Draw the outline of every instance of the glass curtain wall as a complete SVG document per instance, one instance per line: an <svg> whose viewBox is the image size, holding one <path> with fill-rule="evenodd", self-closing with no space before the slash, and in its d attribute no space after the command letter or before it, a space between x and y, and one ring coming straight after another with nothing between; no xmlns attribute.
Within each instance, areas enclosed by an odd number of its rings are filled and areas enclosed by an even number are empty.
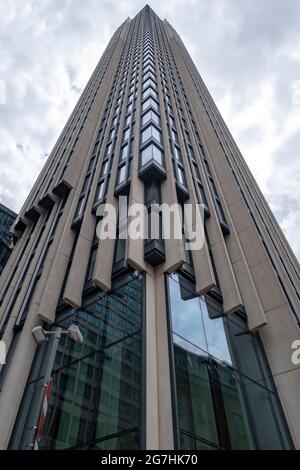
<svg viewBox="0 0 300 470"><path fill-rule="evenodd" d="M258 335L249 332L243 315L235 314L223 316L222 305L210 296L197 297L193 291L193 284L186 281L181 275L174 274L168 278L172 352L174 368L174 391L176 415L175 420L178 424L178 447L187 450L242 449L280 449L293 448L283 417L279 401L261 345Z"/></svg>

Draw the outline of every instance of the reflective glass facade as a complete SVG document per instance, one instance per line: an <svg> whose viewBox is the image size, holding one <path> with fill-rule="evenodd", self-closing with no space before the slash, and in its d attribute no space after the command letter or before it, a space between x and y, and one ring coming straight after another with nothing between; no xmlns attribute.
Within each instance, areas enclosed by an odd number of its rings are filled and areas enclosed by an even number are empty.
<svg viewBox="0 0 300 470"><path fill-rule="evenodd" d="M179 275L175 274L168 278L171 319L172 351L174 370L174 396L176 412L175 420L178 424L178 446L184 450L245 449L284 449L292 447L283 417L281 408L260 341L258 336L248 331L245 320L242 315L234 314L223 316L222 305L210 296L197 297L193 294L192 285Z"/></svg>
<svg viewBox="0 0 300 470"><path fill-rule="evenodd" d="M86 297L83 309L77 310L71 309L59 315L56 325L65 329L74 322L79 326L84 338L83 345L76 343L66 336L62 336L56 353L52 376L53 385L45 424L42 431L42 438L39 443L39 450L53 449L55 450L73 448L96 449L135 449L140 447L141 355L142 291L142 275L130 274L124 278L110 294L97 292ZM34 406L35 400L41 383L47 348L41 347L36 356L24 399L24 409L30 416L30 406ZM25 403L30 400L29 410Z"/></svg>

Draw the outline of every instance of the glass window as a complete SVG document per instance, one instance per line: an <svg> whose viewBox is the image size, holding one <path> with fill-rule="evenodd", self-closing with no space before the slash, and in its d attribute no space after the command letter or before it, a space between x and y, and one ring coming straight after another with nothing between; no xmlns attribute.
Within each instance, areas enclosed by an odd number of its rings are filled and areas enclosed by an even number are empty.
<svg viewBox="0 0 300 470"><path fill-rule="evenodd" d="M128 128L124 131L123 136L123 141L124 143L127 139L128 140L130 133L130 129Z"/></svg>
<svg viewBox="0 0 300 470"><path fill-rule="evenodd" d="M143 84L143 90L146 90L147 87L151 87L155 90L157 89L156 84L152 79L148 78Z"/></svg>
<svg viewBox="0 0 300 470"><path fill-rule="evenodd" d="M98 186L97 188L96 195L96 201L98 201L102 199L104 195L104 187L105 189L104 181L101 181Z"/></svg>
<svg viewBox="0 0 300 470"><path fill-rule="evenodd" d="M208 205L204 189L201 183L198 183L198 187L199 193L198 191L199 198L200 200L199 199L200 204L203 204L208 207Z"/></svg>
<svg viewBox="0 0 300 470"><path fill-rule="evenodd" d="M122 166L119 169L118 180L118 184L120 184L124 182L125 181L126 173L126 164Z"/></svg>
<svg viewBox="0 0 300 470"><path fill-rule="evenodd" d="M176 131L172 128L171 127L171 131L172 137L174 141L174 142L178 143L178 135Z"/></svg>
<svg viewBox="0 0 300 470"><path fill-rule="evenodd" d="M256 335L249 332L244 321L236 314L223 317L222 306L209 296L196 297L193 283L176 274L168 277L171 320L173 340L178 414L181 449L217 448L222 449L253 449L254 442L258 442L258 449L274 449L291 448L291 444L281 412L277 395L272 383L264 375L270 376L270 372L260 348L260 344ZM255 429L256 441L254 441L252 436ZM252 421L251 431L249 421Z"/></svg>
<svg viewBox="0 0 300 470"><path fill-rule="evenodd" d="M131 114L128 114L125 119L125 125L129 125L131 122Z"/></svg>
<svg viewBox="0 0 300 470"><path fill-rule="evenodd" d="M157 111L158 111L158 104L155 100L150 97L144 102L143 102L142 106L142 110L144 111L150 107L150 106Z"/></svg>
<svg viewBox="0 0 300 470"><path fill-rule="evenodd" d="M147 140L152 138L158 141L159 142L161 142L161 133L157 128L152 125L151 125L146 128L146 129L142 131L142 143L145 143Z"/></svg>
<svg viewBox="0 0 300 470"><path fill-rule="evenodd" d="M93 276L96 260L97 253L97 249L98 245L94 245L92 248L90 255L87 271L86 280L87 282L91 281Z"/></svg>
<svg viewBox="0 0 300 470"><path fill-rule="evenodd" d="M111 140L113 139L116 132L116 129L115 128L111 129L111 130L109 134L108 139Z"/></svg>
<svg viewBox="0 0 300 470"><path fill-rule="evenodd" d="M148 122L152 120L153 121L158 125L160 124L159 116L152 110L150 109L147 113L142 116L142 125L144 125L148 123Z"/></svg>
<svg viewBox="0 0 300 470"><path fill-rule="evenodd" d="M109 166L109 160L107 160L103 162L101 172L101 176L105 176L107 174Z"/></svg>
<svg viewBox="0 0 300 470"><path fill-rule="evenodd" d="M206 352L207 349L203 322L201 314L199 298L194 296L191 292L182 285L180 287L178 276L174 276L169 279L170 305L172 317L172 330L176 336L174 339L175 342L180 344L180 338L191 343L191 349L193 344L194 345Z"/></svg>
<svg viewBox="0 0 300 470"><path fill-rule="evenodd" d="M148 71L148 72L144 74L143 79L146 80L150 79L153 80L154 83L156 80L156 78L153 72L152 71Z"/></svg>
<svg viewBox="0 0 300 470"><path fill-rule="evenodd" d="M200 304L202 315L205 331L207 343L207 349L209 354L220 360L227 362L228 364L232 364L231 354L229 350L228 341L224 325L222 309L220 305L215 302L211 301L207 298L201 298Z"/></svg>
<svg viewBox="0 0 300 470"><path fill-rule="evenodd" d="M175 127L175 118L174 120L173 116L169 115L171 125L174 127Z"/></svg>
<svg viewBox="0 0 300 470"><path fill-rule="evenodd" d="M217 424L215 420L214 407L214 401L211 388L208 364L208 360L206 356L202 354L200 350L192 352L182 346L174 345L176 384L178 413L180 430L205 439L214 445L218 445L218 435Z"/></svg>
<svg viewBox="0 0 300 470"><path fill-rule="evenodd" d="M120 160L124 160L128 157L129 149L129 145L127 144L121 148L120 155Z"/></svg>
<svg viewBox="0 0 300 470"><path fill-rule="evenodd" d="M107 156L111 155L112 151L112 147L113 149L112 144L111 142L107 147L106 150L106 154Z"/></svg>
<svg viewBox="0 0 300 470"><path fill-rule="evenodd" d="M75 218L79 218L82 214L84 206L85 198L83 195L79 200L75 214Z"/></svg>
<svg viewBox="0 0 300 470"><path fill-rule="evenodd" d="M150 64L144 68L144 73L146 74L148 72L153 72L151 73L155 74L155 69L152 64Z"/></svg>
<svg viewBox="0 0 300 470"><path fill-rule="evenodd" d="M196 177L200 182L201 180L201 179L199 171L198 166L197 164L193 162L194 172Z"/></svg>
<svg viewBox="0 0 300 470"><path fill-rule="evenodd" d="M177 167L178 169L178 180L181 185L186 186L186 181L184 169L179 166Z"/></svg>
<svg viewBox="0 0 300 470"><path fill-rule="evenodd" d="M142 99L146 99L148 97L152 97L156 99L158 99L158 95L157 93L152 87L148 87L147 90L144 91L142 95Z"/></svg>
<svg viewBox="0 0 300 470"><path fill-rule="evenodd" d="M141 153L141 161L142 165L144 165L153 159L159 163L161 165L163 164L162 153L162 151L152 144L149 144Z"/></svg>
<svg viewBox="0 0 300 470"><path fill-rule="evenodd" d="M174 146L174 155L177 161L181 162L182 160L181 156L181 152L179 148L176 146Z"/></svg>
<svg viewBox="0 0 300 470"><path fill-rule="evenodd" d="M150 65L154 67L155 67L155 64L153 59L151 58L147 58L149 59L144 60L143 65L145 69L148 65Z"/></svg>
<svg viewBox="0 0 300 470"><path fill-rule="evenodd" d="M133 102L130 102L127 107L127 113L131 112L133 108Z"/></svg>
<svg viewBox="0 0 300 470"><path fill-rule="evenodd" d="M85 192L87 189L89 184L90 176L91 175L87 175L84 181L83 187L82 188L81 193L85 193Z"/></svg>
<svg viewBox="0 0 300 470"><path fill-rule="evenodd" d="M187 131L185 131L186 139L189 144L191 143L190 138L189 132Z"/></svg>

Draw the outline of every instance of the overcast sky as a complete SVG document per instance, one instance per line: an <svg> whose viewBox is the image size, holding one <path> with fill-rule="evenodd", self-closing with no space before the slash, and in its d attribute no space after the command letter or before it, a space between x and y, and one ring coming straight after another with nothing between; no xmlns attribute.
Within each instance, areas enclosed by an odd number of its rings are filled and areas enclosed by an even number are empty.
<svg viewBox="0 0 300 470"><path fill-rule="evenodd" d="M155 0L148 3L161 18L167 18L181 36L254 175L276 215L296 254L300 256L300 0ZM146 3L136 0L119 1L91 0L0 0L0 102L4 98L3 83L6 90L6 103L0 105L0 201L16 211L20 209L40 170L114 31L126 17L134 17Z"/></svg>

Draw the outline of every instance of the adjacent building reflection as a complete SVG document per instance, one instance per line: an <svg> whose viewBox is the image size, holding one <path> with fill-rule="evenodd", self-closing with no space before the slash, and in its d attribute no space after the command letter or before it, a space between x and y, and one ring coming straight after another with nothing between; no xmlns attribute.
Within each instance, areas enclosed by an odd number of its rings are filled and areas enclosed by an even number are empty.
<svg viewBox="0 0 300 470"><path fill-rule="evenodd" d="M61 339L55 360L52 377L53 387L42 438L39 444L39 449L65 449L69 448L102 449L134 449L139 447L140 408L141 342L142 289L142 275L131 274L121 281L114 291L108 294L97 293L87 298L82 310L70 310L61 315L56 324L64 328L75 322L78 324L84 336L84 345L77 344L65 336ZM35 381L33 379L28 386L34 386Z"/></svg>
<svg viewBox="0 0 300 470"><path fill-rule="evenodd" d="M178 422L179 446L184 450L235 449L283 449L292 447L281 410L280 404L258 336L249 332L243 315L234 314L223 317L221 303L209 296L199 297L195 296L193 288L181 275L174 274L168 278L170 298L171 324L173 343L176 405Z"/></svg>

